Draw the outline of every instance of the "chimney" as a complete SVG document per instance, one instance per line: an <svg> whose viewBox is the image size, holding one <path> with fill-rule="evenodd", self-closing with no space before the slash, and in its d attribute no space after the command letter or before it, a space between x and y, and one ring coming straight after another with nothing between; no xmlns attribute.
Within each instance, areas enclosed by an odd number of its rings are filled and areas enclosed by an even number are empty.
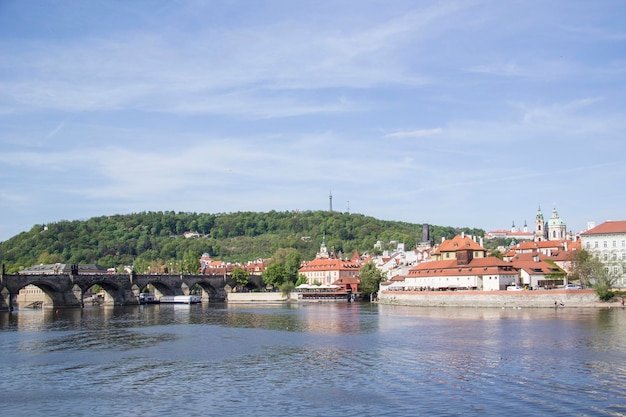
<svg viewBox="0 0 626 417"><path fill-rule="evenodd" d="M465 233L463 232L462 231L461 236L464 240L465 236Z"/></svg>

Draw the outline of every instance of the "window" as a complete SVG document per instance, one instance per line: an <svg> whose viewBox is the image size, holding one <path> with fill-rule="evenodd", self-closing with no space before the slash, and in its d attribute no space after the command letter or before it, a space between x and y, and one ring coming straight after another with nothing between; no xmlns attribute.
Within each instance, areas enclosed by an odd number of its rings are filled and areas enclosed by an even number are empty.
<svg viewBox="0 0 626 417"><path fill-rule="evenodd" d="M613 241L612 244L613 242L613 246L614 248L617 247L617 241Z"/></svg>
<svg viewBox="0 0 626 417"><path fill-rule="evenodd" d="M607 242L608 241L604 241L603 243L603 247L606 248L608 247Z"/></svg>
<svg viewBox="0 0 626 417"><path fill-rule="evenodd" d="M598 241L595 241L594 244L594 248L598 248Z"/></svg>
<svg viewBox="0 0 626 417"><path fill-rule="evenodd" d="M590 242L586 242L586 248L589 249L591 248L591 243Z"/></svg>
<svg viewBox="0 0 626 417"><path fill-rule="evenodd" d="M608 260L609 256L609 254L608 253L604 253L604 260Z"/></svg>

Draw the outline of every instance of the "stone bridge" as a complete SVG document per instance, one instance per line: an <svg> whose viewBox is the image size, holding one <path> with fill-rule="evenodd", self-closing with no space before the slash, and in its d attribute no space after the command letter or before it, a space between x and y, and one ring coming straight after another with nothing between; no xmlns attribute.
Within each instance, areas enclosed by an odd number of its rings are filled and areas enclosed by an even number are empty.
<svg viewBox="0 0 626 417"><path fill-rule="evenodd" d="M166 295L188 295L193 287L200 288L203 302L216 301L223 301L226 297L226 288L235 288L236 282L228 275L159 275L113 274L63 274L55 275L45 274L37 275L4 274L0 275L0 311L11 311L18 306L17 297L21 289L33 284L44 292L46 300L42 305L47 308L69 308L84 307L85 296L94 285L98 285L104 292L103 305L134 305L139 304L139 295L150 284L157 296ZM262 284L260 277L251 276L249 287L255 287L260 288Z"/></svg>

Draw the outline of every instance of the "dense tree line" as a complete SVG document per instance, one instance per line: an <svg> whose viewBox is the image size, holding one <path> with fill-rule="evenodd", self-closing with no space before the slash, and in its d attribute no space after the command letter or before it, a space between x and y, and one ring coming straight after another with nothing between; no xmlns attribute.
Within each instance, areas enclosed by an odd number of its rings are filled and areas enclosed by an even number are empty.
<svg viewBox="0 0 626 417"><path fill-rule="evenodd" d="M349 256L356 250L360 252L372 252L377 241L387 244L391 241L403 242L409 248L421 241L422 225L413 223L380 220L359 214L321 211L245 212L212 214L168 211L164 212L144 212L131 214L95 217L87 220L61 221L45 225L38 225L0 244L0 259L9 273L40 263L94 263L108 268L134 264L183 270L190 268L188 260L193 253L199 258L202 253L209 253L212 257L226 261L239 262L270 257L281 248L297 249L303 259L313 259L325 234L328 249ZM443 237L450 238L461 232L483 236L484 232L478 229L431 226L431 238L437 242ZM184 232L197 232L201 238L184 238Z"/></svg>

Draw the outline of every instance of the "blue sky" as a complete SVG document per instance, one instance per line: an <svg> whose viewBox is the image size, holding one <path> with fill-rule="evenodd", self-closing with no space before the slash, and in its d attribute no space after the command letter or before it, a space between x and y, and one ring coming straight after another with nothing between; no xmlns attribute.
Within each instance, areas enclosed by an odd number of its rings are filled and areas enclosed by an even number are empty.
<svg viewBox="0 0 626 417"><path fill-rule="evenodd" d="M548 218L554 206L572 231L584 231L588 221L625 220L626 146L626 8L623 1L391 1L343 0L291 1L40 1L2 0L0 10L0 242L37 224L114 214L167 210L218 213L245 211L326 210L331 189L334 210L354 212L389 220L498 229L533 224L538 205Z"/></svg>

